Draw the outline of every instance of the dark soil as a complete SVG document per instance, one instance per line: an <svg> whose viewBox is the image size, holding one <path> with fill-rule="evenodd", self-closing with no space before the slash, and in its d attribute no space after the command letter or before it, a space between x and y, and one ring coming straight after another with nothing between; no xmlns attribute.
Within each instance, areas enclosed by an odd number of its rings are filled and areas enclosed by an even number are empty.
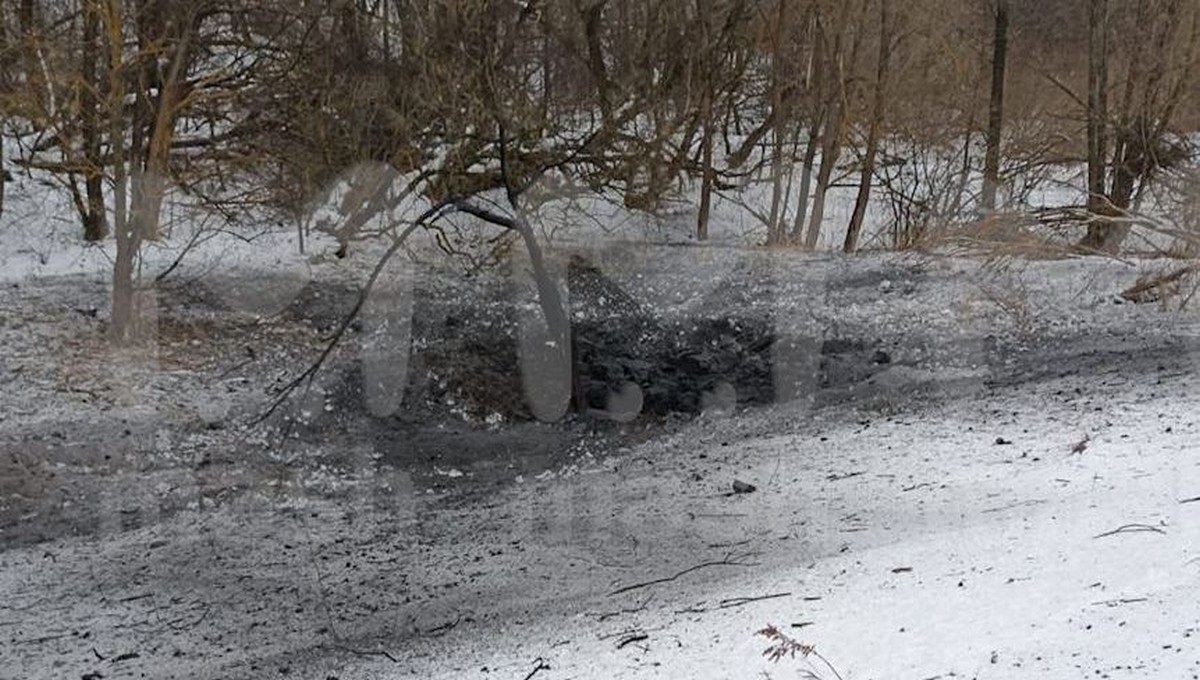
<svg viewBox="0 0 1200 680"><path fill-rule="evenodd" d="M520 377L518 293L502 274L467 278L423 273L416 284L403 406L390 417L373 416L365 408L363 364L357 356L362 326L356 324L308 393L301 389L272 420L253 425L280 387L309 365L360 295L353 281L311 281L278 315L259 319L231 309L216 291L255 284L239 279L166 283L158 287L159 368L149 377L149 402L124 411L102 377L120 373L103 358L104 285L71 280L31 284L5 299L10 339L24 342L8 379L29 386L35 365L58 362L59 370L92 364L104 375L76 387L73 383L22 396L42 409L59 400L54 417L36 416L28 428L10 420L0 435L0 545L16 545L70 535L132 528L195 503L225 503L263 490L263 480L273 476L297 479L329 469L329 475L385 479L396 470L410 476L414 488L453 495L484 493L519 476L532 477L584 457L603 458L641 441L675 431L681 423L709 411L737 411L803 398L817 407L836 405L881 409L890 414L954 394L947 384L906 378L902 368L936 377L942 366L980 364L983 376L965 379L971 389L1028 382L1072 372L1103 371L1132 361L1154 372L1187 371L1198 344L1188 338L1149 347L1143 337L1038 335L954 340L907 330L903 336L878 337L879 330L843 328L814 339L784 332L771 314L771 278L756 271L740 272L688 312L646 308L597 266L577 257L568 270L576 377L572 411L557 423L539 423L530 411ZM920 285L920 276L900 270L823 283L835 294L871 298L882 280L909 287ZM228 411L197 419L194 402L228 402ZM129 487L146 497L113 491ZM317 484L311 493L335 493Z"/></svg>

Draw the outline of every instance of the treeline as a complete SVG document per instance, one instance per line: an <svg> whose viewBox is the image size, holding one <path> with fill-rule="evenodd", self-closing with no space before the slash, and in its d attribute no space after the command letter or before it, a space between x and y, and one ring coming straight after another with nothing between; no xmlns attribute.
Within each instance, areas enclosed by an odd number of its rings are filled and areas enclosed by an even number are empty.
<svg viewBox="0 0 1200 680"><path fill-rule="evenodd" d="M909 246L939 220L959 219L1021 200L1035 179L1064 161L1087 164L1086 205L1094 216L1085 245L1105 251L1120 246L1123 220L1153 178L1189 159L1188 133L1200 129L1200 2L1182 0L412 0L10 0L0 3L0 98L10 170L44 174L71 196L86 238L118 240L116 285L126 285L141 241L156 237L163 197L177 190L229 215L266 207L286 214L347 168L369 160L390 165L433 207L424 222L457 210L513 230L513 218L472 199L496 191L515 208L525 191L548 173L561 173L592 189L617 195L631 208L653 211L684 184L699 187L696 236L706 238L714 197L758 186L769 198L761 215L768 243L814 247L824 236L827 193L837 184L857 187L856 206L840 240L848 252L859 247L871 191L886 191L892 246ZM365 201L379 210L387 199L378 193Z"/></svg>

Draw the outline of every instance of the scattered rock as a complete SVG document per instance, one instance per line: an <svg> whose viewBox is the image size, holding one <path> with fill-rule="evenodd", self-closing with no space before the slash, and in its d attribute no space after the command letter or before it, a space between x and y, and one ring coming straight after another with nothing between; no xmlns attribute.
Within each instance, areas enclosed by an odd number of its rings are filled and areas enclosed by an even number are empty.
<svg viewBox="0 0 1200 680"><path fill-rule="evenodd" d="M733 494L747 494L755 492L758 489L754 485L738 480L734 480L733 485L732 483Z"/></svg>
<svg viewBox="0 0 1200 680"><path fill-rule="evenodd" d="M1082 439L1073 445L1071 451L1072 454L1082 454L1088 447L1091 437L1090 433L1085 435Z"/></svg>

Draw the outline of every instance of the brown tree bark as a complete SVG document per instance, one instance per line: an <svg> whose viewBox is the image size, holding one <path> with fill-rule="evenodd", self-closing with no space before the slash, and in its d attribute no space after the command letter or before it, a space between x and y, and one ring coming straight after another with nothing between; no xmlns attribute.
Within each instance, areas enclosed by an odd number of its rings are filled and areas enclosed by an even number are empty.
<svg viewBox="0 0 1200 680"><path fill-rule="evenodd" d="M103 240L108 234L108 230L103 189L103 161L101 154L100 112L98 94L102 86L99 80L97 66L100 58L99 33L100 20L93 0L85 0L82 7L81 77L81 135L84 148L86 201L81 215L85 240L94 242Z"/></svg>
<svg viewBox="0 0 1200 680"><path fill-rule="evenodd" d="M1088 67L1087 118L1087 209L1095 217L1080 245L1087 250L1106 250L1113 228L1111 222L1102 217L1110 213L1106 188L1108 109L1108 49L1109 15L1108 0L1090 0L1088 20L1088 42L1089 48Z"/></svg>
<svg viewBox="0 0 1200 680"><path fill-rule="evenodd" d="M1001 155L1001 142L1003 127L1004 99L1008 45L1009 11L1009 0L996 0L994 20L990 102L983 185L981 199L981 207L988 212L994 211L996 206L996 197L999 183L999 170Z"/></svg>
<svg viewBox="0 0 1200 680"><path fill-rule="evenodd" d="M193 39L203 17L200 7L192 6L190 12L168 18L157 12L146 12L140 5L136 14L139 55L128 61L124 53L124 15L122 0L108 0L103 23L108 51L108 95L109 139L114 161L114 196L117 203L114 216L117 250L113 269L112 336L118 344L136 340L141 330L136 327L135 302L135 264L144 241L158 237L170 152L180 111L188 95L185 78L192 57ZM136 72L133 110L126 115L124 103L127 91L126 80L130 67ZM129 141L127 154L125 148L126 135Z"/></svg>
<svg viewBox="0 0 1200 680"><path fill-rule="evenodd" d="M20 0L17 14L18 16L18 26L23 34L29 35L40 28L40 19L37 9L37 4L35 0Z"/></svg>
<svg viewBox="0 0 1200 680"><path fill-rule="evenodd" d="M829 54L830 72L834 76L831 81L826 109L827 117L822 136L821 160L816 180L816 186L812 201L812 210L804 245L807 250L814 250L819 243L827 195L835 168L840 158L844 131L848 116L849 79L856 69L863 34L861 30L856 30L848 59L843 53L844 32L848 29L850 1L842 5L842 13L835 30L837 31L832 50ZM860 28L868 6L865 0L861 4L860 21L856 22Z"/></svg>
<svg viewBox="0 0 1200 680"><path fill-rule="evenodd" d="M826 64L819 51L815 49L810 59L806 82L808 89L817 94L813 99L813 105L805 123L807 128L807 140L803 157L797 207L789 240L795 245L802 242L810 202L815 162L823 124L827 113L824 109L821 94L825 86L826 72ZM823 28L815 13L809 19L814 46L822 44L821 32Z"/></svg>
<svg viewBox="0 0 1200 680"><path fill-rule="evenodd" d="M857 249L867 208L869 203L883 122L892 49L892 20L890 8L890 0L880 0L880 42L872 114L860 176L859 186L854 207L843 245L843 252L852 253Z"/></svg>
<svg viewBox="0 0 1200 680"><path fill-rule="evenodd" d="M704 0L697 0L696 6L701 32L701 39L704 46L702 53L699 77L701 81L701 110L700 115L701 137L701 188L700 203L698 208L696 236L698 241L704 241L708 239L710 213L715 180L715 169L713 165L714 123L714 110L715 86L712 60L709 54L710 33L707 13L710 9Z"/></svg>
<svg viewBox="0 0 1200 680"><path fill-rule="evenodd" d="M794 244L800 243L802 239L811 196L814 170L818 145L821 138L821 118L814 118L809 121L807 133L807 143L802 161L800 185L798 189L797 204L790 240Z"/></svg>
<svg viewBox="0 0 1200 680"><path fill-rule="evenodd" d="M772 39L771 96L771 118L776 122L772 127L772 143L771 172L772 190L770 207L767 220L767 246L781 245L786 239L787 231L783 221L786 208L784 197L785 165L790 166L790 159L786 159L784 149L789 117L787 113L783 93L784 72L787 68L783 56L784 42L783 31L787 23L790 0L779 0Z"/></svg>
<svg viewBox="0 0 1200 680"><path fill-rule="evenodd" d="M713 165L714 124L713 117L713 92L706 86L702 104L701 155L702 173L700 203L698 208L696 237L698 241L704 241L708 239L712 197L715 181L715 169Z"/></svg>

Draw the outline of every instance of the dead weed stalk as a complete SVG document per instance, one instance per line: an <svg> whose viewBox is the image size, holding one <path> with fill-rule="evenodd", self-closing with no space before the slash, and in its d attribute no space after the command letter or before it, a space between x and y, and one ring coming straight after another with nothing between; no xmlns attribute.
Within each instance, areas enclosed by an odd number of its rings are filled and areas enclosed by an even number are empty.
<svg viewBox="0 0 1200 680"><path fill-rule="evenodd" d="M845 680L829 660L816 651L815 647L801 642L781 631L773 625L768 624L765 628L757 631L756 635L762 636L768 639L771 643L762 653L773 663L777 663L786 657L793 659L798 655L811 665L813 657L821 662L828 670L836 680ZM802 669L802 677L811 680L823 680L824 677L813 669Z"/></svg>

